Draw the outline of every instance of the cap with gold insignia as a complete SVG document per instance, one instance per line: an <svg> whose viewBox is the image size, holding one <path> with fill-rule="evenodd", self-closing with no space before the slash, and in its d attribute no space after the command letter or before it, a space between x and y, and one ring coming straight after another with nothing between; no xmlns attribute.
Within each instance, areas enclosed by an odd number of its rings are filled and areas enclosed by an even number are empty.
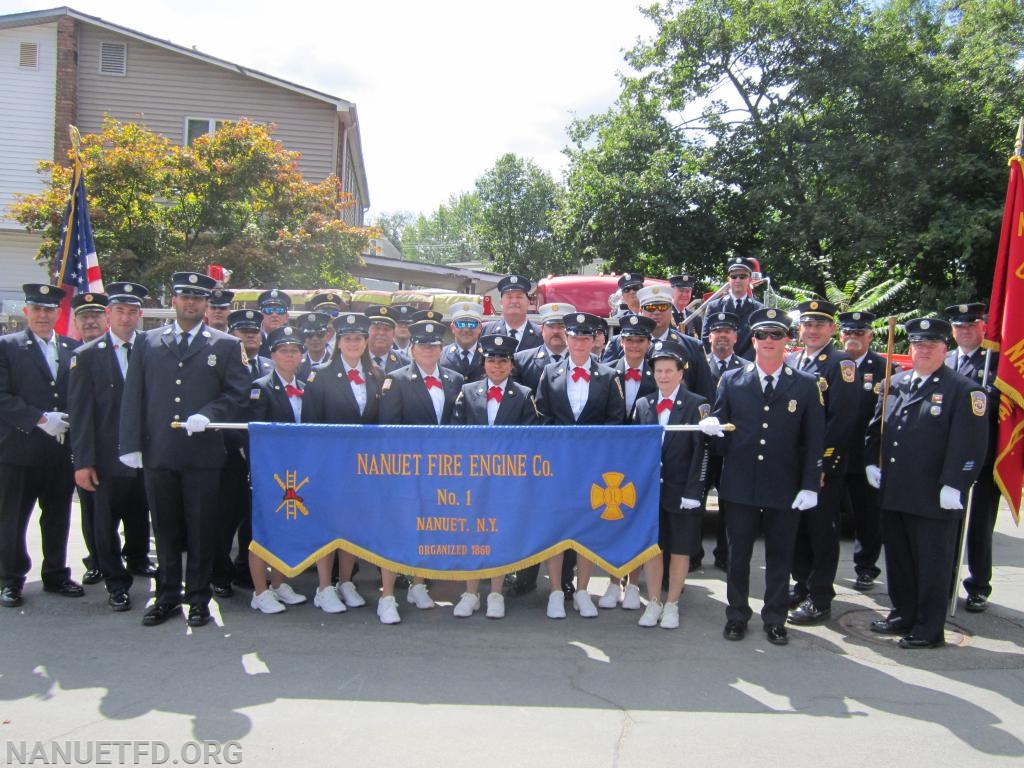
<svg viewBox="0 0 1024 768"><path fill-rule="evenodd" d="M391 326L393 328L397 325L392 315L392 307L387 305L368 305L364 311L364 315L368 318L371 323L378 323Z"/></svg>
<svg viewBox="0 0 1024 768"><path fill-rule="evenodd" d="M368 336L371 319L364 314L358 313L343 313L334 318L333 323L336 334L340 335L351 334L358 334L364 336ZM389 318L385 318L385 323L388 319Z"/></svg>
<svg viewBox="0 0 1024 768"><path fill-rule="evenodd" d="M447 327L444 324L432 321L421 321L410 324L409 328L412 341L415 344L430 345L440 345L445 343L448 331Z"/></svg>
<svg viewBox="0 0 1024 768"><path fill-rule="evenodd" d="M987 308L986 304L979 302L973 302L947 307L943 310L946 317L952 325L969 325L984 320Z"/></svg>
<svg viewBox="0 0 1024 768"><path fill-rule="evenodd" d="M318 335L327 333L330 328L330 316L321 312L310 312L298 317L296 326L298 330L303 336Z"/></svg>
<svg viewBox="0 0 1024 768"><path fill-rule="evenodd" d="M823 321L835 322L835 316L838 308L830 302L818 299L813 299L801 302L796 306L799 311L799 322L818 322Z"/></svg>
<svg viewBox="0 0 1024 768"><path fill-rule="evenodd" d="M689 357L685 349L680 343L669 340L660 340L655 342L648 354L648 358L653 364L654 360L667 358L675 360L684 366L688 361Z"/></svg>
<svg viewBox="0 0 1024 768"><path fill-rule="evenodd" d="M706 319L704 325L708 331L728 329L738 330L741 323L740 319L735 313L724 311L710 313Z"/></svg>
<svg viewBox="0 0 1024 768"><path fill-rule="evenodd" d="M640 337L651 338L657 324L652 318L632 314L623 318L620 322L620 336L633 337Z"/></svg>
<svg viewBox="0 0 1024 768"><path fill-rule="evenodd" d="M112 282L105 285L110 306L111 305L118 304L128 304L141 305L144 299L148 297L149 293L148 289L140 284L129 282Z"/></svg>
<svg viewBox="0 0 1024 768"><path fill-rule="evenodd" d="M222 288L214 288L211 292L209 303L210 308L229 308L234 298L234 292L230 290ZM110 287L109 284L107 287L109 292Z"/></svg>
<svg viewBox="0 0 1024 768"><path fill-rule="evenodd" d="M947 342L951 332L950 323L943 319L937 318L917 318L906 321L903 326L909 342L940 341Z"/></svg>
<svg viewBox="0 0 1024 768"><path fill-rule="evenodd" d="M452 321L463 319L476 320L480 321L483 317L483 305L475 302L459 302L451 306L450 310Z"/></svg>
<svg viewBox="0 0 1024 768"><path fill-rule="evenodd" d="M231 312L228 316L228 327L229 331L242 330L260 330L264 315L257 310L247 309L240 309Z"/></svg>
<svg viewBox="0 0 1024 768"><path fill-rule="evenodd" d="M257 303L260 309L267 307L274 306L284 307L290 309L292 305L292 301L289 295L281 289L274 288L262 292L257 298Z"/></svg>
<svg viewBox="0 0 1024 768"><path fill-rule="evenodd" d="M730 258L727 263L727 274L731 274L738 271L742 271L751 274L755 271L753 262L751 259L739 256L735 256Z"/></svg>
<svg viewBox="0 0 1024 768"><path fill-rule="evenodd" d="M172 292L176 295L187 295L200 296L208 298L216 285L216 281L211 277L202 273L181 271L172 274Z"/></svg>
<svg viewBox="0 0 1024 768"><path fill-rule="evenodd" d="M508 275L499 280L497 287L500 295L510 291L520 291L526 294L530 292L532 285L531 281L527 278L521 275Z"/></svg>
<svg viewBox="0 0 1024 768"><path fill-rule="evenodd" d="M543 304L538 309L539 318L542 325L564 325L564 318L566 314L576 312L575 306L562 302Z"/></svg>
<svg viewBox="0 0 1024 768"><path fill-rule="evenodd" d="M30 284L22 285L26 304L47 307L57 307L66 294L65 290L56 286L45 284Z"/></svg>
<svg viewBox="0 0 1024 768"><path fill-rule="evenodd" d="M679 274L668 277L670 287L678 289L694 288L695 284L694 278L688 274Z"/></svg>
<svg viewBox="0 0 1024 768"><path fill-rule="evenodd" d="M783 311L779 309L771 307L760 308L751 313L748 319L752 331L760 328L767 329L780 329L788 333L791 326L791 322L789 316Z"/></svg>
<svg viewBox="0 0 1024 768"><path fill-rule="evenodd" d="M94 292L83 292L75 294L71 301L71 307L74 315L84 312L103 312L109 302L108 296L102 293Z"/></svg>
<svg viewBox="0 0 1024 768"><path fill-rule="evenodd" d="M662 285L652 285L639 290L637 298L642 309L646 305L671 303L671 291L669 287Z"/></svg>
<svg viewBox="0 0 1024 768"><path fill-rule="evenodd" d="M483 335L479 340L479 344L481 348L484 357L497 357L511 359L516 350L517 342L514 338L500 334Z"/></svg>
<svg viewBox="0 0 1024 768"><path fill-rule="evenodd" d="M434 322L442 322L444 318L443 313L432 309L415 311L411 318L411 322L417 322L427 320Z"/></svg>
<svg viewBox="0 0 1024 768"><path fill-rule="evenodd" d="M567 335L572 336L593 336L600 324L600 318L590 313L576 312L566 314L563 319Z"/></svg>
<svg viewBox="0 0 1024 768"><path fill-rule="evenodd" d="M321 308L327 309L342 310L345 303L343 299L338 293L331 291L315 292L306 302L306 308L310 311L315 311Z"/></svg>
<svg viewBox="0 0 1024 768"><path fill-rule="evenodd" d="M838 317L840 328L847 331L854 330L870 330L872 322L877 318L873 313L865 311L839 312Z"/></svg>
<svg viewBox="0 0 1024 768"><path fill-rule="evenodd" d="M636 272L624 272L619 278L617 282L619 290L630 289L635 289L639 290L643 285L644 281L644 275Z"/></svg>
<svg viewBox="0 0 1024 768"><path fill-rule="evenodd" d="M289 326L283 326L270 332L267 337L267 345L272 352L277 348L286 344L292 344L302 348L304 344L302 334L297 330Z"/></svg>

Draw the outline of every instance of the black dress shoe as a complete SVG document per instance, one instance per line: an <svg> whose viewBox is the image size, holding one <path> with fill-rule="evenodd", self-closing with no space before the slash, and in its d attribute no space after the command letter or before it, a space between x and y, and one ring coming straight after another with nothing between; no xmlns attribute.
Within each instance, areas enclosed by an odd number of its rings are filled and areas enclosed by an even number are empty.
<svg viewBox="0 0 1024 768"><path fill-rule="evenodd" d="M972 594L967 597L965 605L965 608L968 612L977 613L983 612L987 609L988 601L986 596L979 594Z"/></svg>
<svg viewBox="0 0 1024 768"><path fill-rule="evenodd" d="M81 582L84 585L93 585L97 584L103 580L104 576L103 572L98 569L93 568L86 571L83 575Z"/></svg>
<svg viewBox="0 0 1024 768"><path fill-rule="evenodd" d="M871 622L870 631L878 634L889 635L903 634L911 628L898 618L888 619L878 620Z"/></svg>
<svg viewBox="0 0 1024 768"><path fill-rule="evenodd" d="M67 597L80 597L84 596L84 590L81 585L71 579L66 579L59 583L52 585L43 585L43 591Z"/></svg>
<svg viewBox="0 0 1024 768"><path fill-rule="evenodd" d="M231 598L233 595L233 589L230 583L225 584L211 584L211 588L213 595L219 598Z"/></svg>
<svg viewBox="0 0 1024 768"><path fill-rule="evenodd" d="M119 590L109 594L108 599L108 604L111 609L116 612L122 612L131 609L131 603L129 595L126 590Z"/></svg>
<svg viewBox="0 0 1024 768"><path fill-rule="evenodd" d="M875 579L871 575L862 573L857 575L854 585L853 584L854 589L862 592L871 590L873 588Z"/></svg>
<svg viewBox="0 0 1024 768"><path fill-rule="evenodd" d="M180 613L180 604L157 603L146 610L143 617L142 624L145 626L155 626L163 623L176 613Z"/></svg>
<svg viewBox="0 0 1024 768"><path fill-rule="evenodd" d="M810 599L807 599L794 610L790 612L788 619L790 623L802 625L809 625L822 623L826 621L830 618L830 607L820 608L815 606Z"/></svg>
<svg viewBox="0 0 1024 768"><path fill-rule="evenodd" d="M738 641L744 638L746 630L746 624L740 621L731 620L726 623L723 632L724 638L731 641Z"/></svg>
<svg viewBox="0 0 1024 768"><path fill-rule="evenodd" d="M764 626L764 630L767 638L770 643L776 645L788 645L788 634L786 629L783 624L769 624Z"/></svg>
<svg viewBox="0 0 1024 768"><path fill-rule="evenodd" d="M145 578L154 578L157 576L158 570L156 566L150 563L139 563L137 564L129 564L127 568L128 572L133 575Z"/></svg>
<svg viewBox="0 0 1024 768"><path fill-rule="evenodd" d="M798 608L807 598L806 594L796 589L790 589L788 600L788 608L791 610Z"/></svg>
<svg viewBox="0 0 1024 768"><path fill-rule="evenodd" d="M188 613L187 622L190 627L200 627L206 625L210 619L210 612L207 604L196 604L191 606Z"/></svg>
<svg viewBox="0 0 1024 768"><path fill-rule="evenodd" d="M5 607L17 607L23 605L22 588L15 586L5 586L0 591L0 606Z"/></svg>
<svg viewBox="0 0 1024 768"><path fill-rule="evenodd" d="M907 635L899 640L899 647L906 649L927 649L939 647L944 645L944 639L935 641L931 641L911 635Z"/></svg>

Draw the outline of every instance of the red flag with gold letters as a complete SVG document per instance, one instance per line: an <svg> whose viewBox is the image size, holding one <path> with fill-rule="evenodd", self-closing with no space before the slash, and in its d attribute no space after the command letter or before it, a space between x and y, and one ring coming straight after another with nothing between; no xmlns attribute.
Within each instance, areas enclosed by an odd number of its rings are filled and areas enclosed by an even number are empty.
<svg viewBox="0 0 1024 768"><path fill-rule="evenodd" d="M1001 393L1000 401L994 479L1001 492L1008 502L1015 521L1019 526L1024 474L1024 374L1024 158L1016 155L1009 160L1010 175L989 310L985 346L999 352L995 385Z"/></svg>

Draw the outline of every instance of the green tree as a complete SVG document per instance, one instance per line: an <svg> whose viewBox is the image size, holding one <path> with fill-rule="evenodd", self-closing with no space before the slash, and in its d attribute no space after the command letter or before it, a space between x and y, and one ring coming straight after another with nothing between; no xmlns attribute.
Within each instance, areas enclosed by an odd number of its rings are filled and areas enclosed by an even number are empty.
<svg viewBox="0 0 1024 768"><path fill-rule="evenodd" d="M415 223L417 217L410 212L402 210L394 212L384 212L371 219L370 224L380 230L384 238L388 239L398 251L404 254L403 239L404 230Z"/></svg>
<svg viewBox="0 0 1024 768"><path fill-rule="evenodd" d="M404 228L402 235L405 258L431 263L442 264L481 260L476 230L480 214L480 199L476 192L464 192L453 196L428 217L421 215L412 223Z"/></svg>
<svg viewBox="0 0 1024 768"><path fill-rule="evenodd" d="M297 156L272 138L270 129L243 121L226 124L216 132L197 139L191 147L179 147L133 123L123 123L106 118L101 133L83 136L81 153L87 179L90 209L99 258L106 279L132 279L153 288L168 284L171 272L184 269L201 271L214 262L233 270L232 284L251 286L272 285L304 287L356 285L348 269L357 263L376 230L348 225L338 216L350 203L333 175L317 183L305 182L297 168ZM13 217L29 229L43 232L44 240L37 258L48 260L53 268L70 169L51 162L42 162L39 170L50 175L50 187L41 194L21 196L12 208Z"/></svg>

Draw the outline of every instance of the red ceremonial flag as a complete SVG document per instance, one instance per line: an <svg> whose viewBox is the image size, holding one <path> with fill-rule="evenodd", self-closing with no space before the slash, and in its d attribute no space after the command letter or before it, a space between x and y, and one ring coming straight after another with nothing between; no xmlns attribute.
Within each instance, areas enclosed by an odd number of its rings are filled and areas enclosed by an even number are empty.
<svg viewBox="0 0 1024 768"><path fill-rule="evenodd" d="M84 171L77 152L74 159L72 185L62 224L61 247L56 272L55 284L65 290L65 296L61 303L55 329L58 334L79 337L71 321L71 300L77 292L102 292L104 288L93 239L87 204Z"/></svg>
<svg viewBox="0 0 1024 768"><path fill-rule="evenodd" d="M994 384L1002 394L1000 398L994 479L1001 492L1008 502L1015 522L1019 525L1024 475L1024 446L1020 443L1024 432L1024 159L1015 154L1009 161L1010 175L989 310L985 346L998 351L998 365Z"/></svg>

